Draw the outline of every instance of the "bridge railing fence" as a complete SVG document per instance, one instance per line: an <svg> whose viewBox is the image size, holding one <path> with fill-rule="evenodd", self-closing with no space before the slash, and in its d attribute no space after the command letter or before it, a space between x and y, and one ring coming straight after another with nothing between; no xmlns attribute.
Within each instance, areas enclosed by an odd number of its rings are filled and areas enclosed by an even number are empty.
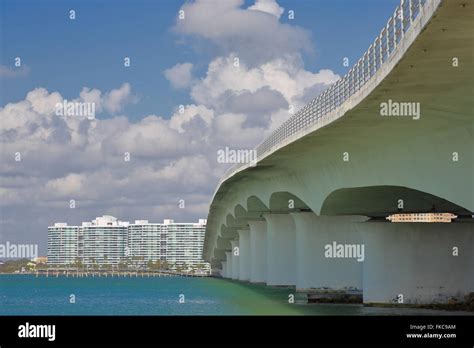
<svg viewBox="0 0 474 348"><path fill-rule="evenodd" d="M291 136L318 123L322 119L326 119L328 115L361 89L382 67L396 49L405 34L420 13L422 8L428 0L401 0L394 13L388 20L386 25L381 31L379 35L362 56L349 70L344 76L330 86L298 111L280 126L256 148L257 160L261 159L263 155L270 151L276 146ZM230 168L225 174L221 182L246 164L241 163Z"/></svg>

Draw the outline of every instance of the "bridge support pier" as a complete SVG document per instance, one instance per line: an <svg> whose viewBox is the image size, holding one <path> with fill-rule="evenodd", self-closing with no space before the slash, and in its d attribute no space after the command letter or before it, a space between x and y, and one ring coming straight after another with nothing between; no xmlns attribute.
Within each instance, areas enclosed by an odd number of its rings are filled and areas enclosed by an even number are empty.
<svg viewBox="0 0 474 348"><path fill-rule="evenodd" d="M288 214L263 214L267 224L266 242L267 248L267 252L266 279L267 285L284 286L295 285L296 281L296 246L295 225L292 217Z"/></svg>
<svg viewBox="0 0 474 348"><path fill-rule="evenodd" d="M231 241L232 249L231 253L232 265L232 273L231 278L235 280L239 280L240 267L239 252L236 251L239 250L239 241L233 240L235 241Z"/></svg>
<svg viewBox="0 0 474 348"><path fill-rule="evenodd" d="M363 260L358 261L356 257L349 257L345 255L341 257L326 257L332 255L326 254L330 246L331 251L334 245L348 245L361 246L362 240L361 235L357 227L359 221L365 221L366 217L354 216L318 216L311 212L291 213L295 222L296 232L296 288L300 291L306 291L310 289L327 288L336 290L353 289L362 289L362 276Z"/></svg>
<svg viewBox="0 0 474 348"><path fill-rule="evenodd" d="M231 251L227 251L225 252L226 256L226 278L231 279L232 277L233 272L232 259L232 253Z"/></svg>
<svg viewBox="0 0 474 348"><path fill-rule="evenodd" d="M371 222L364 224L364 239L366 246L366 257L363 274L363 295L364 303L398 303L413 304L446 303L451 299L462 299L468 292L474 292L474 259L471 254L474 249L474 223L393 223Z"/></svg>
<svg viewBox="0 0 474 348"><path fill-rule="evenodd" d="M223 278L227 278L227 263L226 261L222 261L221 263L222 267L221 272L221 277Z"/></svg>
<svg viewBox="0 0 474 348"><path fill-rule="evenodd" d="M250 221L248 222L250 229L250 255L251 253L250 262L250 282L257 283L262 283L266 282L266 259L267 247L266 243L267 225L266 221Z"/></svg>
<svg viewBox="0 0 474 348"><path fill-rule="evenodd" d="M250 281L250 265L251 261L250 244L250 231L247 229L242 229L237 231L239 236L239 280L246 281Z"/></svg>

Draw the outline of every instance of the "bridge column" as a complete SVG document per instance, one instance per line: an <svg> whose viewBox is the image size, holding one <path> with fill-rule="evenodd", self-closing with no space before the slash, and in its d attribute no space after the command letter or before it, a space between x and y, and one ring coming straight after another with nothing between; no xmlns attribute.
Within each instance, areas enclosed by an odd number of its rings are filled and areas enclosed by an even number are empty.
<svg viewBox="0 0 474 348"><path fill-rule="evenodd" d="M267 224L267 229L266 238L267 250L266 281L267 285L295 285L296 281L296 245L295 226L292 217L288 214L263 214Z"/></svg>
<svg viewBox="0 0 474 348"><path fill-rule="evenodd" d="M296 232L296 289L302 291L310 289L325 288L337 290L350 289L362 289L362 276L363 260L352 255L330 253L335 246L344 245L350 246L350 250L358 250L363 251L361 234L356 225L361 221L368 219L360 216L318 216L311 212L291 213L295 222Z"/></svg>
<svg viewBox="0 0 474 348"><path fill-rule="evenodd" d="M250 265L251 261L250 244L250 233L249 229L242 229L237 231L239 235L239 280L246 281L250 281Z"/></svg>
<svg viewBox="0 0 474 348"><path fill-rule="evenodd" d="M226 265L227 269L226 272L227 274L227 278L230 279L232 278L232 262L230 257L227 262L226 260Z"/></svg>
<svg viewBox="0 0 474 348"><path fill-rule="evenodd" d="M232 263L232 271L231 278L235 280L239 280L240 267L239 252L240 254L239 245L239 241L237 240L233 240L232 242L231 240L232 249L231 253Z"/></svg>
<svg viewBox="0 0 474 348"><path fill-rule="evenodd" d="M232 253L231 251L227 251L225 252L226 256L226 278L231 279L232 277L233 266L232 265Z"/></svg>
<svg viewBox="0 0 474 348"><path fill-rule="evenodd" d="M250 282L257 283L262 283L266 282L266 253L267 249L266 240L266 235L267 225L266 221L250 221L248 222L250 229L250 252L251 256L250 261L251 261L250 270Z"/></svg>
<svg viewBox="0 0 474 348"><path fill-rule="evenodd" d="M397 303L401 297L405 304L447 303L452 298L462 300L464 296L470 292L474 292L474 258L472 254L474 247L474 223L405 223L369 222L364 224L364 241L366 245L366 257L363 274L363 293L364 303Z"/></svg>
<svg viewBox="0 0 474 348"><path fill-rule="evenodd" d="M227 262L225 261L223 261L221 262L222 266L221 273L221 277L226 278L227 278L227 271L226 266L227 268Z"/></svg>

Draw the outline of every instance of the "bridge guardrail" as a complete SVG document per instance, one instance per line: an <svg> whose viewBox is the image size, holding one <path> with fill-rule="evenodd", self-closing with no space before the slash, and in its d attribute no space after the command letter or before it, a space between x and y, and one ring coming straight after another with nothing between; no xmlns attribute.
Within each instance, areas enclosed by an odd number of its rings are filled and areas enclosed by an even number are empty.
<svg viewBox="0 0 474 348"><path fill-rule="evenodd" d="M393 15L389 18L386 25L368 49L346 74L307 104L281 125L268 137L256 147L257 157L257 163L261 159L275 147L286 139L302 130L314 125L321 121L327 115L340 106L353 95L361 89L390 58L404 36L429 0L400 0L400 4L396 8ZM246 163L240 163L228 169L219 182L216 192L222 183L246 165Z"/></svg>

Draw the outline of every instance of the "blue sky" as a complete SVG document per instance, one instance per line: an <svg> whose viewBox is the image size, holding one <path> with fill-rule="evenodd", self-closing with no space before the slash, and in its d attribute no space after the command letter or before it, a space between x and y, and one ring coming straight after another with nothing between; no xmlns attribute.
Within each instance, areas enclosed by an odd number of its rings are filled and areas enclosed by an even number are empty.
<svg viewBox="0 0 474 348"><path fill-rule="evenodd" d="M192 44L183 44L181 35L172 30L178 11L184 2L167 0L156 1L146 0L97 0L75 1L53 0L3 0L1 5L2 41L1 65L12 66L14 57L19 56L30 69L28 76L2 81L3 87L0 100L2 104L23 99L28 91L41 85L50 91L59 90L64 97L73 99L84 86L107 90L119 85L125 81L130 82L140 99L139 103L128 105L126 110L130 119L139 119L151 113L169 117L176 106L190 102L187 92L171 89L162 72L178 62L194 62L197 75L204 75L209 61L214 53L210 45L201 47L198 52ZM312 71L326 68L342 75L347 69L341 65L342 57L348 57L351 62L355 61L374 39L398 3L398 0L283 0L278 3L287 10L295 10L295 20L289 20L285 11L280 21L303 27L311 32L315 52L304 55L306 69ZM132 67L123 68L124 56L130 56ZM67 14L70 9L76 10L76 20L70 21ZM246 1L244 7L251 5L254 1Z"/></svg>
<svg viewBox="0 0 474 348"><path fill-rule="evenodd" d="M125 222L143 218L157 223L166 218L189 223L206 217L214 190L222 174L231 164L217 161L217 153L224 148L251 150L291 115L290 109L301 107L345 73L343 58L348 56L351 66L371 44L397 6L399 0L276 0L116 1L3 0L0 4L1 55L0 70L0 241L39 243L41 252L45 253L47 227L55 222L78 224L104 214L115 216ZM96 118L60 117L55 111L65 99L93 103L97 109ZM24 71L14 67L14 57L21 57ZM123 57L131 57L131 68L123 67ZM176 20L179 10L185 10L185 20ZM76 20L70 20L68 16L71 9L76 10ZM294 10L295 20L288 19L288 10ZM176 111L180 104L185 106L182 113ZM126 153L130 154L131 161L123 160ZM21 153L21 161L14 160L17 153ZM75 200L75 208L70 207L70 200Z"/></svg>

